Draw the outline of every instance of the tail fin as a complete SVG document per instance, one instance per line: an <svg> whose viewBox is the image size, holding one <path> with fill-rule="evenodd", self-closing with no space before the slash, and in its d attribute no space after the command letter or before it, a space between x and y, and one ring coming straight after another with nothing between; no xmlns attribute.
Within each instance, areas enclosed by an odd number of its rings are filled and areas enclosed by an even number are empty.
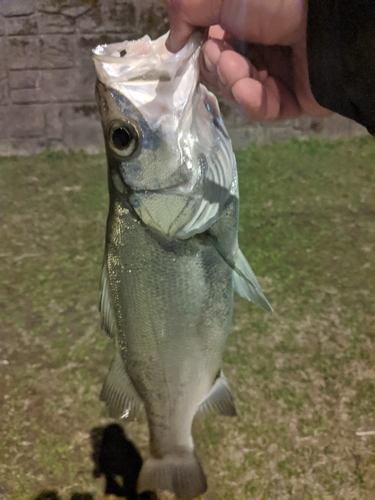
<svg viewBox="0 0 375 500"><path fill-rule="evenodd" d="M141 470L138 480L138 491L141 492L148 490L168 490L172 492L181 500L192 500L205 492L207 488L206 478L201 465L193 451L185 449L184 450L169 454L159 459L151 457L145 462Z"/></svg>

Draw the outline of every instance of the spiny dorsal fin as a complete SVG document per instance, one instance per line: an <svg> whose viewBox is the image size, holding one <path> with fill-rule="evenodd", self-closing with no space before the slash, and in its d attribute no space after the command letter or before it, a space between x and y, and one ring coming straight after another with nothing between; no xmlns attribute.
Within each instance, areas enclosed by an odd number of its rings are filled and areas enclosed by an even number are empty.
<svg viewBox="0 0 375 500"><path fill-rule="evenodd" d="M207 397L203 401L198 408L197 413L203 416L214 414L217 414L225 416L235 416L237 414L233 397L226 378L221 370L220 374L215 381Z"/></svg>
<svg viewBox="0 0 375 500"><path fill-rule="evenodd" d="M112 418L123 418L127 420L135 420L138 416L142 407L142 402L131 382L124 368L120 353L116 351L106 378L100 395L100 400L105 401L109 411L109 416Z"/></svg>
<svg viewBox="0 0 375 500"><path fill-rule="evenodd" d="M101 327L111 338L115 338L117 330L117 326L110 295L109 283L107 267L106 263L104 262L102 269L100 288L99 306L99 310L101 314Z"/></svg>

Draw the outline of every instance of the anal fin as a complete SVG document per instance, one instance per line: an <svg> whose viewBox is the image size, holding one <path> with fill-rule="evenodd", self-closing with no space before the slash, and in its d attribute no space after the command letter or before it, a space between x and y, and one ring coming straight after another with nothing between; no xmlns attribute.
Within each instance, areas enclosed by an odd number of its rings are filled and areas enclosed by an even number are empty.
<svg viewBox="0 0 375 500"><path fill-rule="evenodd" d="M214 414L218 414L224 416L236 416L237 414L233 397L229 387L228 381L221 370L220 374L215 381L207 397L202 402L198 408L197 414L204 416Z"/></svg>
<svg viewBox="0 0 375 500"><path fill-rule="evenodd" d="M136 419L140 413L142 406L142 402L131 382L126 372L119 352L116 351L106 378L100 395L100 400L105 401L109 411L109 416L112 418L123 418L131 421Z"/></svg>

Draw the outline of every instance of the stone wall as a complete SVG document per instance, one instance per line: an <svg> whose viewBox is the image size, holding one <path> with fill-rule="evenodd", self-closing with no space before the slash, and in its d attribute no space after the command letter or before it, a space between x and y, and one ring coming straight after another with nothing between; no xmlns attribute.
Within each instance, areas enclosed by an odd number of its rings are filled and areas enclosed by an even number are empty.
<svg viewBox="0 0 375 500"><path fill-rule="evenodd" d="M103 148L102 136L94 99L95 72L91 57L91 49L98 44L136 38L148 33L152 38L167 31L168 27L167 17L160 2L152 0L0 0L0 155L36 153L47 147L68 150L98 151ZM320 121L305 119L281 124L261 125L247 122L237 113L225 106L224 113L236 146L240 146L252 139L261 142L284 139L294 136L305 136L311 133L339 136L362 133L363 129L344 119L336 117Z"/></svg>
<svg viewBox="0 0 375 500"><path fill-rule="evenodd" d="M0 0L0 154L25 154L37 152L46 147L95 151L102 147L101 129L97 117L94 97L95 73L90 50L98 44L136 38L146 33L155 36L168 30L166 13L160 4L151 0Z"/></svg>

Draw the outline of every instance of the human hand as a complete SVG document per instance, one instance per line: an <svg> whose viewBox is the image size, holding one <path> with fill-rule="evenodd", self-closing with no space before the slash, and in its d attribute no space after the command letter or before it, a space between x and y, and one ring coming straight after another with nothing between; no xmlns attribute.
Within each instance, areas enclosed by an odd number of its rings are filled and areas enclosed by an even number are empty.
<svg viewBox="0 0 375 500"><path fill-rule="evenodd" d="M210 27L208 41L203 45L201 61L201 74L206 83L221 91L224 97L237 103L245 115L254 120L284 120L297 117L303 114L317 117L326 116L330 112L319 105L314 98L311 91L309 81L306 48L306 9L304 0L168 0L167 4L170 20L170 35L166 45L170 51L176 52L182 48L193 31L198 27Z"/></svg>

